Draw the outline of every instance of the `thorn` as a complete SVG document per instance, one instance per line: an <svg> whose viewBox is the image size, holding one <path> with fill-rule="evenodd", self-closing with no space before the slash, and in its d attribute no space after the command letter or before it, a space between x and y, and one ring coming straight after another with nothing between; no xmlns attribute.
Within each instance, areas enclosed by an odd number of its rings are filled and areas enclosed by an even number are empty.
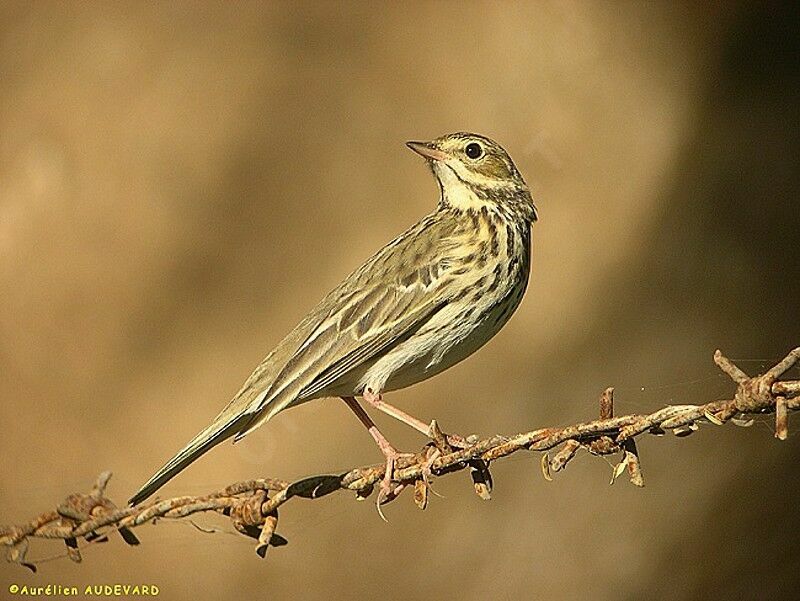
<svg viewBox="0 0 800 601"><path fill-rule="evenodd" d="M677 437L685 437L690 435L699 429L699 428L695 422L688 422L690 423L673 428L673 434Z"/></svg>
<svg viewBox="0 0 800 601"><path fill-rule="evenodd" d="M779 378L796 364L800 361L800 347L796 347L781 361L766 372L765 377L775 380Z"/></svg>
<svg viewBox="0 0 800 601"><path fill-rule="evenodd" d="M487 462L479 458L475 458L469 461L470 468L470 472L476 494L483 500L491 500L492 479Z"/></svg>
<svg viewBox="0 0 800 601"><path fill-rule="evenodd" d="M612 486L617 478L626 470L627 466L627 459L624 455L623 458L615 467L612 473L612 477L610 483Z"/></svg>
<svg viewBox="0 0 800 601"><path fill-rule="evenodd" d="M749 379L746 373L741 370L723 355L721 351L717 349L714 355L714 362L728 375L733 379L735 383L739 384Z"/></svg>
<svg viewBox="0 0 800 601"><path fill-rule="evenodd" d="M567 464L575 455L580 447L580 443L573 439L565 442L561 449L560 449L549 463L551 470L557 472L565 468Z"/></svg>
<svg viewBox="0 0 800 601"><path fill-rule="evenodd" d="M627 468L630 481L632 484L638 487L643 487L644 483L640 465L640 461L636 444L635 439L631 438L624 441L625 455L625 461Z"/></svg>
<svg viewBox="0 0 800 601"><path fill-rule="evenodd" d="M443 433L438 424L437 420L433 419L429 426L429 436L434 442L437 448L441 450L444 453L451 453L453 450L447 439L447 436Z"/></svg>
<svg viewBox="0 0 800 601"><path fill-rule="evenodd" d="M258 543L256 547L256 553L262 558L264 558L271 543L278 521L277 510L264 518L264 522L258 538Z"/></svg>
<svg viewBox="0 0 800 601"><path fill-rule="evenodd" d="M541 468L542 474L545 480L549 482L553 481L550 471L550 462L548 452L544 452L541 457Z"/></svg>
<svg viewBox="0 0 800 601"><path fill-rule="evenodd" d="M64 541L66 545L68 558L72 561L76 563L82 563L82 557L78 545L76 538L66 538Z"/></svg>
<svg viewBox="0 0 800 601"><path fill-rule="evenodd" d="M482 500L486 501L491 500L491 493L489 487L485 483L481 482L474 483L474 488L476 493Z"/></svg>
<svg viewBox="0 0 800 601"><path fill-rule="evenodd" d="M614 413L614 409L613 405L614 401L613 397L614 389L613 387L608 387L602 392L600 399L600 419L603 420L613 418Z"/></svg>
<svg viewBox="0 0 800 601"><path fill-rule="evenodd" d="M427 508L428 500L429 484L424 480L420 479L415 481L414 486L414 502L421 511Z"/></svg>
<svg viewBox="0 0 800 601"><path fill-rule="evenodd" d="M748 427L752 426L755 422L754 418L749 418L744 415L740 413L732 417L730 421L735 425L739 427Z"/></svg>
<svg viewBox="0 0 800 601"><path fill-rule="evenodd" d="M715 425L720 426L724 425L724 422L716 417L715 415L708 410L705 410L704 413L705 418L710 422Z"/></svg>
<svg viewBox="0 0 800 601"><path fill-rule="evenodd" d="M787 402L786 398L782 396L778 396L776 399L775 410L776 408L776 422L775 437L780 440L786 440L788 437L788 417Z"/></svg>
<svg viewBox="0 0 800 601"><path fill-rule="evenodd" d="M363 501L367 499L372 493L374 489L374 485L371 484L367 486L356 491L356 501Z"/></svg>

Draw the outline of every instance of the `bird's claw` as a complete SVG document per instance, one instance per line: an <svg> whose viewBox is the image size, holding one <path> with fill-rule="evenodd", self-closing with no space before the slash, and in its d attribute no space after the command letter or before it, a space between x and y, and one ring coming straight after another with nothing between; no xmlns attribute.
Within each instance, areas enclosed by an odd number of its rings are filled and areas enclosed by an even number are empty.
<svg viewBox="0 0 800 601"><path fill-rule="evenodd" d="M432 489L433 465L437 459L458 449L467 448L470 444L468 440L458 435L448 435L443 433L434 419L430 424L428 431L431 441L425 450L425 458L421 465L421 477L415 484L415 501L423 510L427 503L428 491L441 496ZM385 469L377 495L376 506L378 512L383 521L387 521L381 506L395 500L406 486L406 483L396 481L394 478L397 460L406 457L418 457L412 453L400 453L383 438L379 445L386 459Z"/></svg>
<svg viewBox="0 0 800 601"><path fill-rule="evenodd" d="M405 457L414 457L414 453L399 453L393 447L389 447L383 450L386 457L386 464L384 476L381 482L377 497L376 504L377 509L380 516L384 521L388 521L382 511L381 506L394 500L402 491L406 486L405 484L394 480L394 474L397 459Z"/></svg>
<svg viewBox="0 0 800 601"><path fill-rule="evenodd" d="M430 445L426 450L426 458L422 466L422 480L428 485L430 485L432 476L433 476L432 469L433 464L438 458L442 456L442 451L438 448Z"/></svg>
<svg viewBox="0 0 800 601"><path fill-rule="evenodd" d="M431 492L437 496L441 497L442 496L432 489L432 479L433 475L432 468L435 461L443 455L442 451L438 448L434 447L429 447L426 451L426 459L422 466L422 481L425 487Z"/></svg>

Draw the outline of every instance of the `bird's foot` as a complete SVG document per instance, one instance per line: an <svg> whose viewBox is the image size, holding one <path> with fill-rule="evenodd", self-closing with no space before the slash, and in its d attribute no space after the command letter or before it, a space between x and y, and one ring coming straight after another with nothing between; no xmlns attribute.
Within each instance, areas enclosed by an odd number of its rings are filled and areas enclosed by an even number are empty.
<svg viewBox="0 0 800 601"><path fill-rule="evenodd" d="M426 458L422 466L422 478L425 484L430 488L433 474L432 471L432 466L437 459L442 456L442 451L438 448L429 445L426 451Z"/></svg>
<svg viewBox="0 0 800 601"><path fill-rule="evenodd" d="M441 497L441 495L433 490L432 484L433 470L432 472L434 462L442 456L442 452L430 443L425 450L424 461L420 464L421 470L421 477L414 482L414 501L418 508L424 510L427 506L430 492Z"/></svg>
<svg viewBox="0 0 800 601"><path fill-rule="evenodd" d="M406 486L404 483L398 482L394 479L394 476L397 460L402 458L415 457L414 453L402 453L397 451L394 447L387 443L379 445L386 459L385 472L378 492L376 504L379 514L384 521L388 521L382 511L380 506L395 499Z"/></svg>

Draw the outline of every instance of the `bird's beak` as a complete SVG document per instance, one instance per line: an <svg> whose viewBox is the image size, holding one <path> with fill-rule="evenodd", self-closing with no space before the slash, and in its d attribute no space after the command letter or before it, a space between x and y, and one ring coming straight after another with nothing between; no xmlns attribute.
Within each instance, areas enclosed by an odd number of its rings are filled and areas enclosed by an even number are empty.
<svg viewBox="0 0 800 601"><path fill-rule="evenodd" d="M447 154L437 149L433 144L428 142L409 141L405 143L409 148L427 159L438 161L444 161L448 158Z"/></svg>

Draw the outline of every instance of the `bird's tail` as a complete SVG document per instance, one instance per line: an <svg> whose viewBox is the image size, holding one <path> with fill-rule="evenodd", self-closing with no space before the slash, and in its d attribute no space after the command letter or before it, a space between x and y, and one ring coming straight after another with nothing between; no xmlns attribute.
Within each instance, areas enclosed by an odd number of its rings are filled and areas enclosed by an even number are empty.
<svg viewBox="0 0 800 601"><path fill-rule="evenodd" d="M130 505L135 505L146 499L186 467L206 452L238 431L246 421L252 418L251 414L243 413L230 420L218 419L199 433L176 455L151 477L129 501Z"/></svg>

